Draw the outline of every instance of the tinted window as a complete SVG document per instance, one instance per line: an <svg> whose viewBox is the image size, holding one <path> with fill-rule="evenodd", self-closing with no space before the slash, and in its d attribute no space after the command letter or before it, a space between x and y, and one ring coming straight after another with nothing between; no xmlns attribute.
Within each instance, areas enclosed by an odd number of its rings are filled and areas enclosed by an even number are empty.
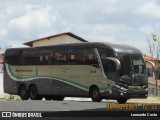
<svg viewBox="0 0 160 120"><path fill-rule="evenodd" d="M118 55L118 59L119 59L121 63L120 76L124 76L126 75L130 77L133 71L135 74L144 74L144 68L145 70L144 65L144 63L141 55L135 55L131 54L119 53Z"/></svg>
<svg viewBox="0 0 160 120"><path fill-rule="evenodd" d="M37 56L39 63L39 64L44 65L49 65L53 64L53 51L51 50L40 50L39 52L39 56L38 54Z"/></svg>
<svg viewBox="0 0 160 120"><path fill-rule="evenodd" d="M20 52L19 59L20 60L19 64L22 65L27 64L26 57L26 55L25 50L21 50Z"/></svg>
<svg viewBox="0 0 160 120"><path fill-rule="evenodd" d="M54 53L54 64L59 65L65 65L67 62L67 49L62 49L58 50L55 50Z"/></svg>
<svg viewBox="0 0 160 120"><path fill-rule="evenodd" d="M106 48L98 48L98 51L101 58L104 57L114 57L114 52L113 51Z"/></svg>
<svg viewBox="0 0 160 120"><path fill-rule="evenodd" d="M24 50L20 51L20 56L19 54L20 58L20 65L45 65L52 64L52 58L53 52L50 50L45 50L31 49L27 49L29 50Z"/></svg>
<svg viewBox="0 0 160 120"><path fill-rule="evenodd" d="M133 54L132 56L134 69L134 73L144 74L144 68L145 70L144 65L143 58L141 54Z"/></svg>
<svg viewBox="0 0 160 120"><path fill-rule="evenodd" d="M120 61L121 65L120 74L119 72L120 76L129 76L130 78L132 69L132 63L131 56L126 54L118 54L118 58Z"/></svg>
<svg viewBox="0 0 160 120"><path fill-rule="evenodd" d="M116 74L116 65L114 61L108 60L104 58L102 58L102 62L105 75L110 79L113 80L117 79L115 78Z"/></svg>
<svg viewBox="0 0 160 120"><path fill-rule="evenodd" d="M83 49L83 64L92 65L98 65L97 57L94 49L92 48L90 49Z"/></svg>
<svg viewBox="0 0 160 120"><path fill-rule="evenodd" d="M135 65L144 65L143 58L142 60L142 55L136 54L138 55L134 54L136 55L132 55L133 63Z"/></svg>
<svg viewBox="0 0 160 120"><path fill-rule="evenodd" d="M7 53L5 60L6 63L13 65L19 65L19 56L20 50L8 50Z"/></svg>
<svg viewBox="0 0 160 120"><path fill-rule="evenodd" d="M38 56L39 52L40 51L36 50L30 49L32 50L26 50L26 52L22 52L22 60L24 56L24 61L22 61L22 64L27 65L35 65L39 64L39 60ZM23 64L23 62L24 62L24 63Z"/></svg>
<svg viewBox="0 0 160 120"><path fill-rule="evenodd" d="M67 63L68 64L72 65L73 64L78 64L76 65L81 64L83 64L83 50L78 48L74 48L72 49L68 49Z"/></svg>

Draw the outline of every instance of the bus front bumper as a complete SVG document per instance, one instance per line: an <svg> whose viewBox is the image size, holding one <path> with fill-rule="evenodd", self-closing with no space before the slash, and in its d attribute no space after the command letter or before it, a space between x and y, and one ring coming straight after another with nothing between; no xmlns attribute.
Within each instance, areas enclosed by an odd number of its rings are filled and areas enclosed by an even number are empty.
<svg viewBox="0 0 160 120"><path fill-rule="evenodd" d="M136 88L131 90L127 89L124 88L116 85L117 86L115 86L112 88L113 92L112 92L114 95L115 96L118 98L147 98L148 96L148 88L140 89L136 89Z"/></svg>

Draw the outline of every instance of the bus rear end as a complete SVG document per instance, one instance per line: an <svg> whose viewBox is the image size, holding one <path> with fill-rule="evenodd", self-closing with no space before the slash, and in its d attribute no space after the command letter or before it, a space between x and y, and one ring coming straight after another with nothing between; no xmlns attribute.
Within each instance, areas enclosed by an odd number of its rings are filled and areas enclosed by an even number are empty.
<svg viewBox="0 0 160 120"><path fill-rule="evenodd" d="M4 72L3 79L4 93L7 93L17 95L18 93L18 88L17 81L13 80L12 77L13 79L12 74L12 68L11 70L10 65L17 66L17 64L13 64L15 65L12 64L18 62L18 58L17 60L15 59L11 59L13 58L17 58L15 57L19 54L17 54L17 50L11 49L7 49L5 53L4 62Z"/></svg>

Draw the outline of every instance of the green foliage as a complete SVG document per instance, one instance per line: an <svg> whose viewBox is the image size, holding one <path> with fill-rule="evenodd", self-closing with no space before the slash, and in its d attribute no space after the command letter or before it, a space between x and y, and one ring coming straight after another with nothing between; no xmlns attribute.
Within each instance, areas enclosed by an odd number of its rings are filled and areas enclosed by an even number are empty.
<svg viewBox="0 0 160 120"><path fill-rule="evenodd" d="M149 55L145 54L143 56L145 57Z"/></svg>
<svg viewBox="0 0 160 120"><path fill-rule="evenodd" d="M14 100L14 96L12 95L10 95L9 100Z"/></svg>
<svg viewBox="0 0 160 120"><path fill-rule="evenodd" d="M158 40L156 35L153 33L151 33L152 38L154 42L158 42L156 41Z"/></svg>
<svg viewBox="0 0 160 120"><path fill-rule="evenodd" d="M17 95L11 95L4 100L20 100L20 97Z"/></svg>

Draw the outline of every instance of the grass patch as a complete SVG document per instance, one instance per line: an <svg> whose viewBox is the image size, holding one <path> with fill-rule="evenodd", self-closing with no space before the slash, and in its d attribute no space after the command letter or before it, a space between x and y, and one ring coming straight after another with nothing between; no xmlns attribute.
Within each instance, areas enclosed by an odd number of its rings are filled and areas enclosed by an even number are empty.
<svg viewBox="0 0 160 120"><path fill-rule="evenodd" d="M8 95L3 98L0 98L0 101L4 101L4 100L8 101L9 99L9 101L12 100L16 100L14 101L20 100L20 97L17 95Z"/></svg>
<svg viewBox="0 0 160 120"><path fill-rule="evenodd" d="M128 102L138 102L151 103L156 103L160 102L160 96L149 95L147 98L141 99L136 98L138 99L129 99Z"/></svg>

